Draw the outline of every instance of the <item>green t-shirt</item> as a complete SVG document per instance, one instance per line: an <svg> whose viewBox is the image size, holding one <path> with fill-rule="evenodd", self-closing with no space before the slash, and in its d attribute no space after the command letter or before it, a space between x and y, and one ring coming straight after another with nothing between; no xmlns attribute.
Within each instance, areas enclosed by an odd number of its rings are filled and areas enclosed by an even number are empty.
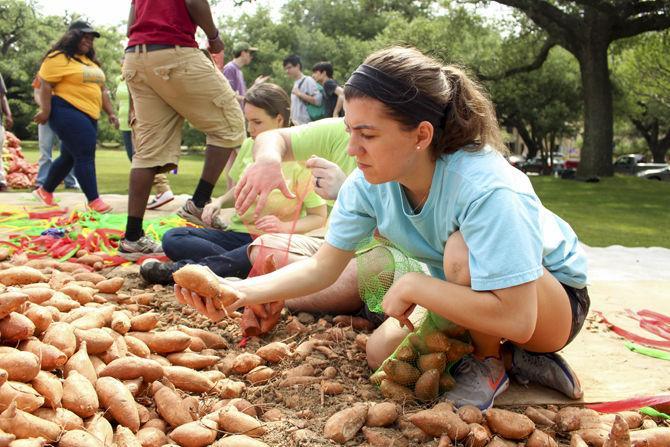
<svg viewBox="0 0 670 447"><path fill-rule="evenodd" d="M117 87L115 96L118 104L118 110L119 130L124 131L130 131L131 129L128 123L130 108L130 95L126 84L124 80L120 79Z"/></svg>
<svg viewBox="0 0 670 447"><path fill-rule="evenodd" d="M289 184L289 188L296 194L297 199L286 199L279 190L272 191L263 214L273 214L285 221L294 220L306 216L306 209L319 207L327 202L313 191L311 180L311 171L304 166L304 162L292 161L282 163L282 171ZM247 138L243 143L228 175L237 183L245 170L253 161L253 139ZM232 218L227 230L243 233L249 233L250 228L253 228L253 221L250 217L254 210L253 205L242 218L236 213ZM296 210L295 205L302 202L301 210Z"/></svg>
<svg viewBox="0 0 670 447"><path fill-rule="evenodd" d="M291 140L293 155L296 160L307 160L313 155L326 159L338 165L347 175L351 173L356 166L355 158L348 155L347 148L349 141L349 135L345 129L344 120L341 118L330 118L316 121L304 126L297 132L291 133Z"/></svg>

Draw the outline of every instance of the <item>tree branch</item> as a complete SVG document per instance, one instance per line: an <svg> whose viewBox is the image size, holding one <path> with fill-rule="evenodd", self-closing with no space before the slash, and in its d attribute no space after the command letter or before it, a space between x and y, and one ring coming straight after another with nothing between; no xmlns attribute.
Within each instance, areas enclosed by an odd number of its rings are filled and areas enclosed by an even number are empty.
<svg viewBox="0 0 670 447"><path fill-rule="evenodd" d="M562 11L552 4L545 0L495 0L496 2L519 9L525 13L530 19L554 38L563 42L567 46L576 41L582 24L580 20Z"/></svg>
<svg viewBox="0 0 670 447"><path fill-rule="evenodd" d="M501 74L495 75L489 75L481 74L480 79L487 81L494 81L499 80L521 73L531 72L540 68L546 60L550 51L557 43L554 39L550 37L545 42L539 53L536 56L534 60L530 64L510 69Z"/></svg>
<svg viewBox="0 0 670 447"><path fill-rule="evenodd" d="M621 16L626 17L634 17L643 14L656 12L662 9L666 9L667 12L669 6L667 0L656 0L652 1L646 1L624 2L621 8Z"/></svg>
<svg viewBox="0 0 670 447"><path fill-rule="evenodd" d="M613 40L629 37L632 37L645 32L652 31L658 31L666 29L670 27L670 13L663 15L653 15L644 16L629 20L622 21L613 27L612 32Z"/></svg>

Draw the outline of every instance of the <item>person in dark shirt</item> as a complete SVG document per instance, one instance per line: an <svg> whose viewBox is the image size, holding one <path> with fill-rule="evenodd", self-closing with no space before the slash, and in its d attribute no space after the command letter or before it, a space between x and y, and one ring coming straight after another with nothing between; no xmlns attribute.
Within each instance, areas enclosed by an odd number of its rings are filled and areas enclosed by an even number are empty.
<svg viewBox="0 0 670 447"><path fill-rule="evenodd" d="M343 108L344 94L344 90L333 78L333 68L332 63L325 61L315 64L312 68L312 76L318 83L322 85L324 92L324 101L326 112L326 117L339 117L344 116Z"/></svg>

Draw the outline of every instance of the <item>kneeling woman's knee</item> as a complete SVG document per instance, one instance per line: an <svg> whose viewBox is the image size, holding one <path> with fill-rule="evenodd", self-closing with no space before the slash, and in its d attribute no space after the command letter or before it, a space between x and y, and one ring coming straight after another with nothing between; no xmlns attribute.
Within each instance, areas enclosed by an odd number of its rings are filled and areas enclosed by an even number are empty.
<svg viewBox="0 0 670 447"><path fill-rule="evenodd" d="M449 236L445 245L443 261L443 266L445 275L448 281L457 284L467 286L471 285L471 280L469 266L469 250L460 231L456 231Z"/></svg>
<svg viewBox="0 0 670 447"><path fill-rule="evenodd" d="M184 250L188 250L184 244L184 240L189 234L187 228L175 228L167 231L164 235L161 242L163 250L166 256L171 259L175 259L177 257L183 257Z"/></svg>

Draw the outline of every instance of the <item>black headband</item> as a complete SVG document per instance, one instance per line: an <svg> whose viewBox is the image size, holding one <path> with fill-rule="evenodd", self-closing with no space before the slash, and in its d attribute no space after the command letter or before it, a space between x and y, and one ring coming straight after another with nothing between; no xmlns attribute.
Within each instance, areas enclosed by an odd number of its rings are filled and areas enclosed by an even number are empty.
<svg viewBox="0 0 670 447"><path fill-rule="evenodd" d="M420 121L428 121L438 128L442 127L448 112L449 105L444 107L436 103L430 98L420 93L416 86L411 86L397 79L374 67L366 64L361 64L347 81L345 85L357 89L366 95L378 100L391 107L399 109Z"/></svg>

